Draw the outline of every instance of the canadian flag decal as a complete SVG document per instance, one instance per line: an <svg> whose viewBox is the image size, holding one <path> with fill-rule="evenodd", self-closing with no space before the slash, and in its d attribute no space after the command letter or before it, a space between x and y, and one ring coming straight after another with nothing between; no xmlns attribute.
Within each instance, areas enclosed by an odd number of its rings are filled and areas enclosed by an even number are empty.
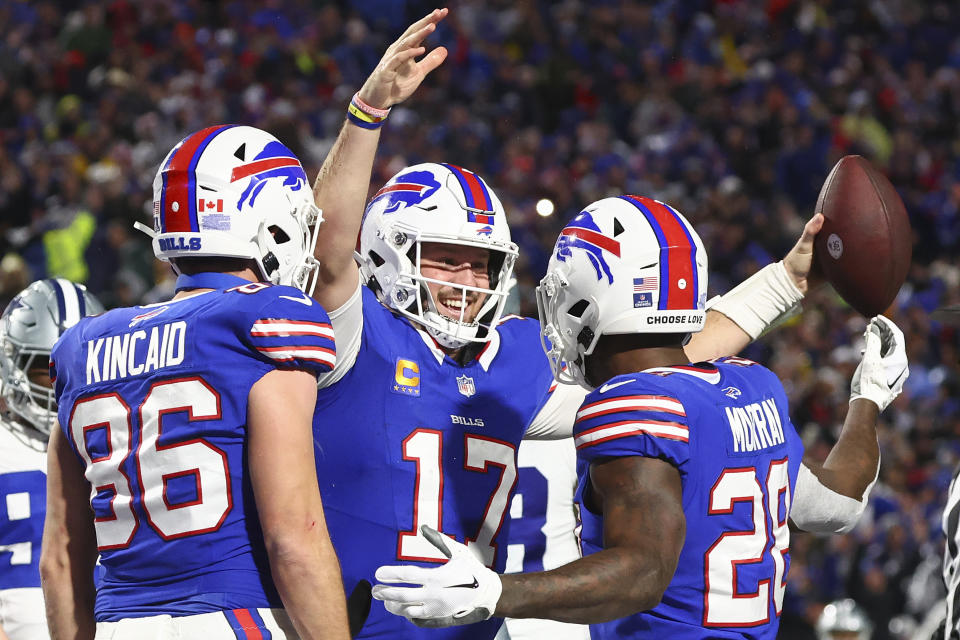
<svg viewBox="0 0 960 640"><path fill-rule="evenodd" d="M223 212L223 199L209 200L201 197L198 201L198 212L212 211Z"/></svg>

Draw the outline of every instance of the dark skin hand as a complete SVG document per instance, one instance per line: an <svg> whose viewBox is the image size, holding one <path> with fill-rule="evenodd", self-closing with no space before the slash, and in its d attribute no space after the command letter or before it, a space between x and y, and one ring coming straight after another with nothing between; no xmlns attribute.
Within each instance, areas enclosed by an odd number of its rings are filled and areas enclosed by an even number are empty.
<svg viewBox="0 0 960 640"><path fill-rule="evenodd" d="M604 550L545 573L501 575L503 591L494 616L546 618L569 622L590 624L621 618L656 606L673 577L685 537L685 519L682 507L682 491L680 473L673 465L658 459L630 456L593 463L590 470L590 509L603 513Z"/></svg>

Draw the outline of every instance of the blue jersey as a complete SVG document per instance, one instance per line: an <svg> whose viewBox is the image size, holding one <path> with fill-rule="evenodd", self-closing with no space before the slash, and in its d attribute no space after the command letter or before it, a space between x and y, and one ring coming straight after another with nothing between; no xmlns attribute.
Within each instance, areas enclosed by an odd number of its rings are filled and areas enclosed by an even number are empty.
<svg viewBox="0 0 960 640"><path fill-rule="evenodd" d="M232 609L282 606L270 576L246 461L248 393L261 377L278 367L302 368L318 375L331 369L334 361L333 334L325 310L293 288L250 283L151 306L118 309L81 322L63 334L50 355L61 422L66 438L85 466L104 576L97 592L96 618L99 622L163 614L178 616Z"/></svg>
<svg viewBox="0 0 960 640"><path fill-rule="evenodd" d="M388 311L364 286L362 339L355 363L340 381L320 390L314 424L319 478L330 535L338 554L348 597L361 581L375 582L374 573L380 565L407 564L436 567L447 559L417 532L424 523L469 545L490 566L502 572L506 556L507 507L517 479L516 450L528 424L546 400L552 377L539 341L539 324L529 319L506 319L477 358L461 366L440 352L427 334L417 330L409 321ZM503 620L498 618L466 627L422 630L403 618L387 613L380 601L373 601L371 612L359 636L363 638L492 638Z"/></svg>
<svg viewBox="0 0 960 640"><path fill-rule="evenodd" d="M578 454L578 501L581 510L583 555L602 550L602 517L589 509L583 499L591 462L613 457L640 456L663 459L676 467L681 475L686 534L676 572L659 605L652 610L591 627L593 639L632 638L728 638L775 639L789 564L788 510L803 452L802 443L788 417L786 396L778 379L765 367L737 358L728 358L717 363L655 369L614 378L588 396L579 412L574 430Z"/></svg>

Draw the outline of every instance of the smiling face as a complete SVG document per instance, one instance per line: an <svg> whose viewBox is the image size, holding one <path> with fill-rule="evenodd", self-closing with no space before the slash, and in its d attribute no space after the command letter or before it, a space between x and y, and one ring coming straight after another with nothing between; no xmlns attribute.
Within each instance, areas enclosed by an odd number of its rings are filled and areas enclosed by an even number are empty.
<svg viewBox="0 0 960 640"><path fill-rule="evenodd" d="M464 291L457 285L490 289L489 264L489 251L482 248L440 243L423 243L421 247L420 272L423 277L451 284L442 284L438 282L428 282L427 286L438 311L446 317L466 323L471 323L475 321L487 297L480 292L468 290L464 302Z"/></svg>

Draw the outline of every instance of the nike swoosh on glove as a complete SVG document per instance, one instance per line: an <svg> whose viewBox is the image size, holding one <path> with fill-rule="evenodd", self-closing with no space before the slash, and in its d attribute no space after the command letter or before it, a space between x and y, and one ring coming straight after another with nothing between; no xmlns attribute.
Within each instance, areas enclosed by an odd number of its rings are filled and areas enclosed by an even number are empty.
<svg viewBox="0 0 960 640"><path fill-rule="evenodd" d="M466 546L425 525L421 527L421 534L449 559L444 565L433 568L410 566L383 566L377 569L375 577L378 582L372 589L373 597L384 602L386 609L396 615L405 616L420 627L446 627L473 623L488 619L494 612L502 591L500 576L485 566ZM420 586L389 586L400 583Z"/></svg>
<svg viewBox="0 0 960 640"><path fill-rule="evenodd" d="M904 384L909 375L904 336L901 330L887 317L877 316L870 321L864 334L866 343L862 359L852 378L850 400L865 398L874 402L882 412L901 392Z"/></svg>

